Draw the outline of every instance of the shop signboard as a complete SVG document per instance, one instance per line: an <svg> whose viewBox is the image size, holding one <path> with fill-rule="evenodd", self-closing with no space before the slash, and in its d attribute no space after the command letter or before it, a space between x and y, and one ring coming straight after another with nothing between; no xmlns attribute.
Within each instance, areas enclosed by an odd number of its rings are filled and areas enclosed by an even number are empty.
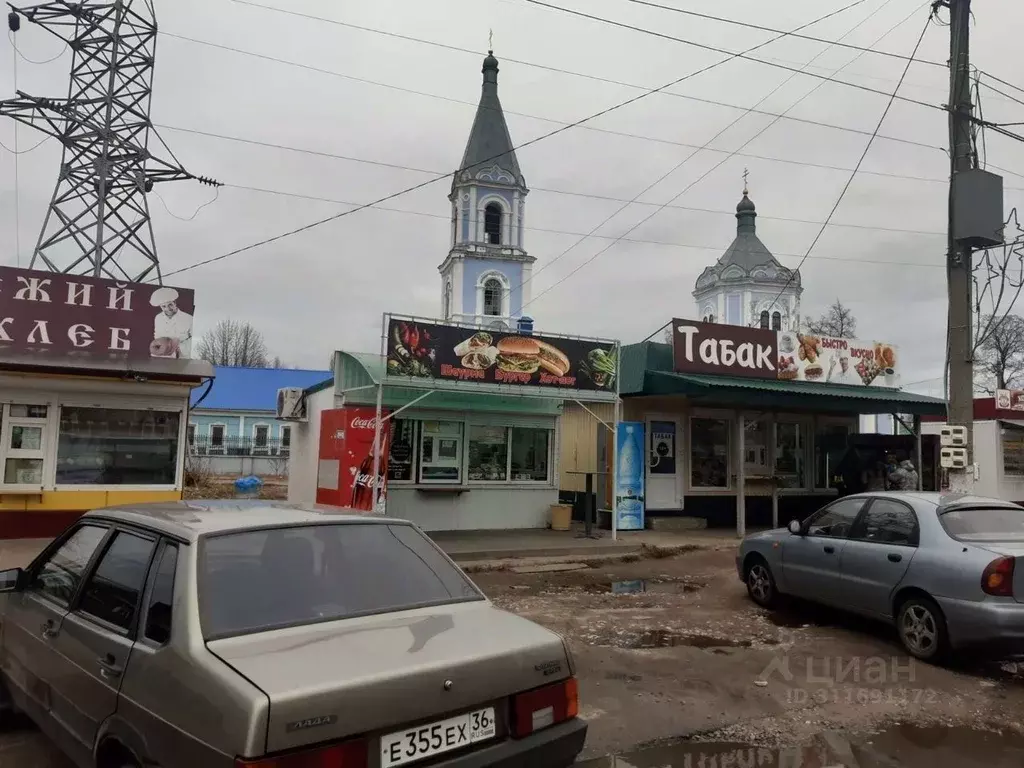
<svg viewBox="0 0 1024 768"><path fill-rule="evenodd" d="M391 317L387 320L386 375L389 379L418 380L428 384L439 381L486 385L506 385L547 389L615 394L618 374L618 346L615 342L516 333L472 328Z"/></svg>
<svg viewBox="0 0 1024 768"><path fill-rule="evenodd" d="M617 445L615 491L615 507L617 530L643 530L645 525L645 464L644 460L645 426L643 422L619 422L617 430Z"/></svg>
<svg viewBox="0 0 1024 768"><path fill-rule="evenodd" d="M374 486L379 484L377 512L383 513L386 504L389 446L391 427L391 420L383 422L381 430L381 450L377 476L373 475L374 455L374 443L377 426L375 407L345 407L322 411L321 416L318 480L316 498L316 503L365 511L372 511ZM389 412L385 409L381 416L386 417Z"/></svg>
<svg viewBox="0 0 1024 768"><path fill-rule="evenodd" d="M1007 390L1003 389L996 392L996 409L1000 410L1024 412L1024 390Z"/></svg>
<svg viewBox="0 0 1024 768"><path fill-rule="evenodd" d="M899 386L899 358L897 348L889 343L841 338L798 332L776 332L758 328L675 320L673 324L674 367L677 372L723 375L753 378L895 388Z"/></svg>
<svg viewBox="0 0 1024 768"><path fill-rule="evenodd" d="M69 357L119 359L174 358L186 359L192 357L194 294L191 290L149 284L122 282L89 277L0 266L0 357L15 355L50 356L55 363Z"/></svg>

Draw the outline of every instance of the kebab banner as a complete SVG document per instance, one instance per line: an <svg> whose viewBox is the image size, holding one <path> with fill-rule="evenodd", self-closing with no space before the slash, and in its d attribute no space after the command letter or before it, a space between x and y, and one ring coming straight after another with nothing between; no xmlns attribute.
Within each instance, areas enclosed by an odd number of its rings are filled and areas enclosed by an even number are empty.
<svg viewBox="0 0 1024 768"><path fill-rule="evenodd" d="M531 386L558 389L615 393L618 370L618 352L616 344L604 341L547 337L539 335L522 335L510 332L475 330L471 328L390 318L388 325L387 354L387 377L396 377L460 381L474 383Z"/></svg>

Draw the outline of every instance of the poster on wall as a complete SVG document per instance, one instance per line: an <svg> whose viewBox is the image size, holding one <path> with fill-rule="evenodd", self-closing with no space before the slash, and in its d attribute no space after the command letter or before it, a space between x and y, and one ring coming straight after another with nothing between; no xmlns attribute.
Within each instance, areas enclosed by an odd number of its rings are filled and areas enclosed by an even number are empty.
<svg viewBox="0 0 1024 768"><path fill-rule="evenodd" d="M900 380L899 356L897 347L888 343L831 337L807 333L770 331L766 329L678 320L673 321L673 346L674 368L676 372L735 376L740 377L875 387L898 388Z"/></svg>
<svg viewBox="0 0 1024 768"><path fill-rule="evenodd" d="M644 460L645 424L638 422L619 422L617 432L617 454L615 486L615 505L616 525L618 530L643 530L645 525L645 464Z"/></svg>
<svg viewBox="0 0 1024 768"><path fill-rule="evenodd" d="M996 395L996 409L1001 410L1024 412L1024 390L997 390Z"/></svg>
<svg viewBox="0 0 1024 768"><path fill-rule="evenodd" d="M0 266L0 355L27 354L53 357L54 362L66 357L143 359L148 358L188 359L192 357L193 336L194 294L192 290L151 284L119 282L104 279Z"/></svg>
<svg viewBox="0 0 1024 768"><path fill-rule="evenodd" d="M381 430L381 455L376 478L373 473L374 457L373 452L376 429L376 409L372 407L346 407L322 411L321 418L317 503L363 511L373 511L374 487L379 485L376 513L383 514L386 506L389 446L391 434L391 421L385 421ZM381 413L387 417L388 410Z"/></svg>
<svg viewBox="0 0 1024 768"><path fill-rule="evenodd" d="M423 322L392 317L387 324L386 375L390 378L441 380L485 384L517 385L555 389L615 393L618 373L618 344L608 341L546 337Z"/></svg>

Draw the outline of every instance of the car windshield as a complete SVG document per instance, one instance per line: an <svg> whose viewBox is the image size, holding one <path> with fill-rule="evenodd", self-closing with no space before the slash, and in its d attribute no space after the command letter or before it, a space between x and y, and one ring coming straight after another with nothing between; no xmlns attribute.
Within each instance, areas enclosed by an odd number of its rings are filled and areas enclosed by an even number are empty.
<svg viewBox="0 0 1024 768"><path fill-rule="evenodd" d="M254 530L213 536L201 540L199 568L199 595L203 634L207 640L274 629L432 605L484 599L471 582L420 531L406 524L348 523Z"/></svg>
<svg viewBox="0 0 1024 768"><path fill-rule="evenodd" d="M1014 507L972 507L960 509L952 509L941 514L940 520L947 533L958 540L977 541L991 541L1024 540L1024 508Z"/></svg>

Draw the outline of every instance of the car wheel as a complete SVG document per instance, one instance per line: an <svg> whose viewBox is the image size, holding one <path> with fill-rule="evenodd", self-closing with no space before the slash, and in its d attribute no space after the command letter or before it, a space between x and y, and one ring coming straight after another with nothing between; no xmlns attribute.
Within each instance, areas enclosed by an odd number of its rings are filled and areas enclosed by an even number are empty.
<svg viewBox="0 0 1024 768"><path fill-rule="evenodd" d="M937 662L943 659L948 651L948 633L944 617L938 605L931 599L924 597L912 597L902 603L897 613L896 627L902 644L909 654L922 661Z"/></svg>
<svg viewBox="0 0 1024 768"><path fill-rule="evenodd" d="M777 591L775 581L768 563L762 558L758 557L751 562L747 569L746 582L748 594L752 600L760 606L768 608L775 604L777 597Z"/></svg>

